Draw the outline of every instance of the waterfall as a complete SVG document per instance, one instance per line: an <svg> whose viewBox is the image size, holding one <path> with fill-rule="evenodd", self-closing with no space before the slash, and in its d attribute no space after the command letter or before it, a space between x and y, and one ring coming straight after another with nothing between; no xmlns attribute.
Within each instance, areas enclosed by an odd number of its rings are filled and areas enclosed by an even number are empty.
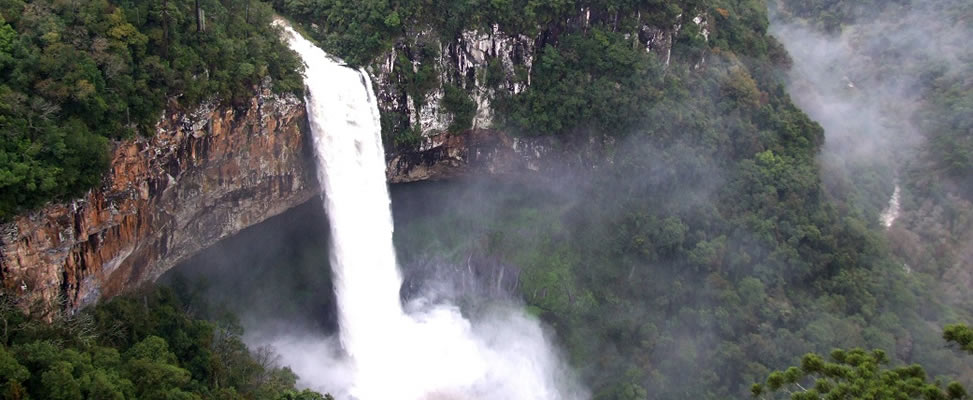
<svg viewBox="0 0 973 400"><path fill-rule="evenodd" d="M466 320L456 306L418 299L406 313L399 296L402 279L397 266L392 237L393 229L378 109L368 74L363 70L353 70L326 54L282 22L277 22L284 27L286 40L305 62L306 102L317 161L318 175L331 230L331 265L339 313L339 341L345 358L342 365L320 365L324 369L343 369L342 375L349 375L347 387L322 389L359 400L414 399L467 399L512 398L526 400L583 398L587 396L560 367L562 363L551 349L538 323L518 310L508 310L477 321ZM284 359L295 365L308 365L308 359L294 360L302 353L291 351ZM303 357L312 357L306 350Z"/></svg>
<svg viewBox="0 0 973 400"><path fill-rule="evenodd" d="M898 217L900 213L900 186L896 184L892 195L885 210L881 213L880 218L883 226L887 229L891 228L891 227Z"/></svg>

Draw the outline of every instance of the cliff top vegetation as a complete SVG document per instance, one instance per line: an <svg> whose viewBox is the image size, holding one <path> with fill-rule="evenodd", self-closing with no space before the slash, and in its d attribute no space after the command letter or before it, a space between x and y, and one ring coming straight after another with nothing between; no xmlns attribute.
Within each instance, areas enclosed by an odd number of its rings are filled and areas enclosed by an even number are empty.
<svg viewBox="0 0 973 400"><path fill-rule="evenodd" d="M139 134L151 135L164 109L171 106L189 108L211 98L238 105L251 97L254 88L269 78L278 92L302 90L301 65L295 55L283 44L276 29L271 26L272 9L260 1L199 0L145 0L39 1L1 0L0 5L0 141L0 220L55 199L70 199L99 184L109 161L109 141Z"/></svg>

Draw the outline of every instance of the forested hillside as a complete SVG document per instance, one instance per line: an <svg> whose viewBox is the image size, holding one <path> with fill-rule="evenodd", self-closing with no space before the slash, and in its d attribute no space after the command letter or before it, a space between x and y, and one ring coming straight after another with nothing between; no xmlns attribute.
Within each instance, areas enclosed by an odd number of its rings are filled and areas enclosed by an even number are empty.
<svg viewBox="0 0 973 400"><path fill-rule="evenodd" d="M771 3L775 17L784 25L798 27L840 45L850 47L854 53L834 67L835 80L845 80L853 85L846 98L869 98L881 112L892 116L886 118L900 126L871 126L864 128L885 132L873 132L869 136L883 134L896 140L918 144L916 149L909 149L923 154L904 154L891 168L911 162L914 175L909 181L933 179L935 185L944 184L970 198L970 175L973 171L973 147L969 113L973 106L973 88L969 79L973 66L969 61L973 53L966 42L973 29L970 19L973 14L973 6L963 1L924 2L920 1L872 2L812 1L779 1ZM888 99L876 99L879 95L894 96Z"/></svg>
<svg viewBox="0 0 973 400"><path fill-rule="evenodd" d="M53 199L69 199L98 184L107 165L109 140L152 134L165 107L191 108L204 101L244 102L252 95L254 87L270 77L276 91L301 91L300 62L282 43L275 28L271 27L271 7L259 1L181 0L162 1L102 0L73 2L4 0L0 2L0 129L6 134L0 142L0 220ZM197 4L200 8L201 23L197 21Z"/></svg>
<svg viewBox="0 0 973 400"><path fill-rule="evenodd" d="M462 266L472 253L520 268L519 291L534 312L553 326L599 399L744 397L773 370L796 364L804 353L856 347L885 349L892 363L919 362L934 375L945 374L971 381L971 363L941 344L939 325L970 318L965 312L947 306L928 276L911 272L892 253L873 207L865 210L854 200L864 196L854 186L841 191L825 190L817 158L826 135L820 127L792 104L784 85L790 57L768 33L766 5L749 1L697 1L633 4L614 2L365 3L368 12L360 13L338 1L275 1L277 8L299 21L327 47L354 63L368 64L408 31L431 29L447 40L464 30L497 25L511 33L542 37L527 90L503 100L498 108L502 128L523 136L554 135L562 142L611 138L596 170L577 170L566 164L561 172L531 182L532 188L486 183L466 184L431 197L422 218L409 219L407 209L395 235L404 264L420 265L445 257ZM638 23L648 20L671 20L681 15L683 23L668 62L629 41ZM708 18L707 36L686 18L698 15ZM590 24L577 23L579 10L590 10Z"/></svg>
<svg viewBox="0 0 973 400"><path fill-rule="evenodd" d="M845 165L859 165L854 168L835 168L837 162L826 162L840 179L830 189L847 192L847 186L859 192L859 203L884 204L894 184L901 187L901 217L890 228L891 248L911 269L927 274L941 286L937 291L947 293L950 303L966 311L973 310L968 292L973 255L973 223L973 204L971 200L973 141L970 113L973 108L973 62L968 39L973 33L971 4L963 1L906 1L875 4L871 7L859 7L859 2L781 2L770 3L781 28L779 33L793 38L798 51L804 51L813 57L837 48L838 55L819 75L840 82L833 89L816 87L806 91L813 97L822 95L835 103L853 105L835 126L851 126L843 144L849 159ZM818 114L824 115L839 107L825 103Z"/></svg>
<svg viewBox="0 0 973 400"><path fill-rule="evenodd" d="M0 318L3 328L0 338L0 395L5 399L49 399L69 400L92 399L225 399L323 400L332 398L308 390L300 391L294 388L297 377L289 368L280 368L273 352L267 348L249 350L239 337L243 332L233 316L217 308L208 307L198 296L198 286L183 284L169 288L145 288L73 315L35 309L27 313L8 296L0 297Z"/></svg>
<svg viewBox="0 0 973 400"><path fill-rule="evenodd" d="M768 5L756 0L537 0L403 1L273 0L270 4L332 52L354 65L374 66L390 48L422 31L449 42L467 30L493 28L537 39L532 67L502 77L487 70L483 82L529 84L523 91L502 92L494 103L495 127L519 138L543 137L567 155L559 168L503 181L485 179L393 187L396 248L406 277L433 264L471 272L472 260L487 260L517 274L513 295L549 327L597 400L712 399L791 395L771 392L801 382L833 390L854 374L871 377L853 382L882 394L905 392L908 398L962 398L973 379L969 328L953 326L943 332L943 325L973 321L973 304L961 282L959 293L942 288L968 245L973 166L970 113L973 109L969 46L946 40L954 60L942 64L914 44L877 40L864 50L872 62L860 64L866 78L836 76L877 85L906 76L919 77L907 101L916 108L906 121L923 136L909 160L856 160L844 171L821 154L832 136L794 104L788 90L791 56L769 33ZM165 106L189 107L212 98L239 102L269 76L280 91L300 90L299 63L280 43L270 25L271 7L255 2L203 0L204 25L191 0L82 2L0 0L0 127L7 136L0 145L0 218L51 199L68 197L97 183L109 139L148 133ZM318 394L294 392L294 375L259 362L260 354L245 350L235 325L207 306L206 295L183 289L128 295L47 327L7 307L0 365L4 394L14 398L130 397L319 399ZM272 262L275 268L254 268L259 278L234 277L223 284L233 300L242 292L262 294L238 303L256 315L284 317L331 305L331 299L313 301L330 281L324 277L321 243L300 232L310 250L269 253L270 262L245 251L241 265ZM929 6L921 1L863 2L784 0L770 4L777 17L829 36L860 30L873 19L933 13L949 33L968 30L972 7L960 0ZM400 63L415 99L441 86L454 135L469 129L474 105L467 86L446 82L431 63L437 48L430 44ZM896 181L905 187L904 209L929 210L903 215L905 231L885 230L877 215ZM649 51L633 37L648 23L675 31L670 55ZM386 139L396 147L414 146L423 138L384 117ZM291 304L284 312L245 305L264 297ZM244 241L256 254L265 243L252 237ZM830 181L827 174L836 169L850 175ZM329 318L314 329L334 328ZM572 154L578 148L593 149L591 154Z"/></svg>
<svg viewBox="0 0 973 400"><path fill-rule="evenodd" d="M766 35L767 21L764 3L757 1L653 1L636 3L611 1L541 1L401 2L367 1L354 4L327 0L274 0L274 4L281 13L299 23L328 50L353 65L375 65L386 61L378 59L396 49L393 68L407 84L405 90L420 108L431 91L441 87L444 91L443 107L455 118L450 130L459 131L469 128L475 109L470 93L484 89L473 87L473 79L489 88L503 87L493 100L495 124L524 136L555 135L578 137L609 135L625 136L647 120L657 119L653 112L677 100L662 92L684 93L689 83L683 75L715 48L714 69L721 71L724 89L751 105L761 101L746 70L731 72L741 65L759 60L767 65L787 62L778 42ZM536 46L535 54L513 54L514 66L504 65L501 55L494 55L479 79L464 75L469 71L443 70L435 63L441 57L459 57L443 53L447 44L456 42L465 31L489 32L495 27L507 37L530 37ZM648 54L640 36L646 27L673 33L671 52L677 65L665 69L669 50L661 49L667 56ZM392 116L383 115L383 126L391 144L414 143L415 121L404 126ZM510 89L528 85L523 93ZM522 58L535 60L529 67Z"/></svg>

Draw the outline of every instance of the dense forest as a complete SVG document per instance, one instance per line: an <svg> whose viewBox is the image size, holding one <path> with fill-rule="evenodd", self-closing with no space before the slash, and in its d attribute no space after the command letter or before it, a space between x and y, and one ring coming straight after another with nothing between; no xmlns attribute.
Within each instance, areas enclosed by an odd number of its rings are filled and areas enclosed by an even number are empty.
<svg viewBox="0 0 973 400"><path fill-rule="evenodd" d="M846 146L854 150L861 141L869 143L886 142L872 150L856 153L852 150L844 171L834 167L840 178L827 189L859 199L858 204L885 200L892 185L901 186L902 216L889 229L890 249L912 271L917 271L936 284L936 292L942 292L950 306L968 313L973 310L968 294L969 281L963 277L973 264L973 249L968 245L973 235L970 168L973 140L969 114L973 106L971 50L967 43L973 28L970 24L973 7L964 1L921 2L888 2L861 9L843 2L782 2L770 3L780 26L787 26L776 33L791 36L799 50L814 52L826 47L844 49L826 72L843 77L842 89L812 90L851 105L867 102L871 106L851 109L846 120L864 120L851 114L868 114L881 122L855 126L858 132L847 136L852 139ZM839 16L843 23L828 29L821 14L808 13L807 7L826 6L845 12L829 14ZM881 182L885 190L859 189L864 186L876 187L868 182ZM802 36L818 38L807 40L793 39ZM859 165L847 168L853 161Z"/></svg>
<svg viewBox="0 0 973 400"><path fill-rule="evenodd" d="M397 252L406 275L432 263L466 266L473 257L512 266L520 272L513 296L549 326L596 399L794 397L867 391L879 399L893 390L907 398L963 398L973 378L969 328L951 324L973 321L970 299L942 290L942 273L957 261L939 240L968 228L970 210L950 196L972 199L973 147L969 114L973 106L968 45L954 66L927 62L922 53L898 63L905 51L892 41L869 48L878 77L919 76L914 123L925 136L914 157L893 172L879 170L888 162L867 163L838 185L822 177L827 132L791 101L787 71L793 62L781 43L769 34L768 5L756 0L604 1L575 0L401 1L274 0L270 3L205 0L207 29L197 26L193 1L76 2L0 0L0 128L8 135L0 146L0 218L51 199L74 195L99 182L109 140L151 132L156 119L170 101L186 107L215 97L233 103L270 76L277 91L299 91L299 62L281 44L269 22L273 7L350 64L367 66L413 32L427 29L447 41L467 30L497 26L506 33L540 38L532 70L485 80L494 83L509 79L532 83L524 92L501 94L495 103L498 127L521 137L545 136L567 151L573 143L602 142L591 164L566 162L556 170L510 182L478 180L393 188ZM294 390L295 376L242 345L239 326L202 294L175 280L176 289L136 292L45 326L7 306L0 359L5 395L12 398L144 397L321 399L321 395ZM971 5L955 0L929 11L922 2L784 1L771 3L775 17L831 36L854 30L877 16L900 16L919 11L951 16L937 25L969 30ZM313 284L329 284L312 262L325 257L314 240L300 244L316 250L274 255L272 261L284 278L257 277L250 286L290 292L288 315L324 311ZM935 252L908 248L881 227L878 216L896 175L907 189L906 207L929 203L948 223L927 223L919 216L902 217ZM439 81L444 73L422 63L407 73L415 98L441 85L457 134L470 127L469 87ZM670 60L633 43L631 35L645 24L665 25L680 21ZM416 144L415 130L386 131L392 145ZM431 44L416 59L436 58ZM580 9L592 11L586 24L578 23ZM253 256L240 264L272 262ZM707 19L706 34L692 16Z"/></svg>
<svg viewBox="0 0 973 400"><path fill-rule="evenodd" d="M760 96L744 63L786 64L786 53L766 32L768 23L764 4L757 1L673 1L624 2L614 1L507 1L431 2L409 1L400 2L366 1L351 5L335 0L274 0L274 4L281 13L299 23L328 50L353 65L373 65L378 58L404 42L407 55L397 51L395 72L407 83L407 93L420 104L433 88L444 87L444 108L454 116L451 130L460 131L470 126L473 87L465 72L439 70L435 62L443 50L434 40L447 43L469 30L489 31L494 26L510 37L522 36L536 38L535 64L529 70L525 64L516 64L513 71L505 71L499 58L491 59L482 79L488 87L504 86L507 90L496 91L494 122L509 131L524 135L602 136L625 136L642 123L654 120L663 107L679 102L671 94L687 95L690 83L685 75L712 47L715 73L706 76L720 80L718 91L729 91L756 106ZM668 27L681 25L671 50L678 64L664 69L667 60L646 53L637 38L644 26ZM386 115L382 123L391 144L415 143L414 128ZM693 16L710 16L715 24L704 36L702 22L693 22ZM531 82L526 92L515 94L508 89ZM587 10L584 23L578 10ZM771 67L759 73L772 74ZM424 36L434 31L432 40Z"/></svg>
<svg viewBox="0 0 973 400"><path fill-rule="evenodd" d="M0 297L0 318L3 326L0 350L0 395L5 399L47 399L56 400L105 399L227 399L326 400L332 397L305 390L295 390L296 375L287 368L280 368L273 352L266 348L250 350L241 341L242 330L232 315L217 308L209 308L198 297L198 284L171 285L176 289L148 287L101 304L74 315L38 310L27 311L8 296Z"/></svg>
<svg viewBox="0 0 973 400"><path fill-rule="evenodd" d="M529 183L530 189L480 182L461 184L451 192L428 195L436 210L397 225L396 243L406 268L444 257L460 265L473 253L521 268L519 292L533 312L552 325L599 399L745 397L774 370L797 364L805 353L829 354L833 348L879 348L885 353L860 353L875 362L920 363L934 376L947 375L971 382L970 361L943 345L939 326L971 318L965 309L948 306L932 275L912 272L892 251L879 223L880 206L891 193L891 179L876 179L867 187L825 187L817 159L827 134L791 102L785 84L791 58L768 32L767 6L756 1L614 2L367 2L363 13L335 0L278 1L277 8L301 23L329 49L355 64L368 64L408 33L430 28L447 41L462 30L498 26L507 33L542 37L527 90L498 102L500 127L524 136L549 135L566 144L586 138L613 137L596 171L567 164L558 172ZM949 113L949 118L928 117L941 134L929 142L933 157L963 185L968 118L962 116L964 86L939 81L933 90L950 94L928 104L928 111ZM685 23L674 43L670 64L637 46L626 36L645 20L672 21L681 15L709 17L709 37L703 37L697 24ZM826 33L856 22L868 5L834 2L794 2L802 5L792 18L816 18ZM580 9L591 9L591 25L576 23ZM877 191L885 198L860 205L856 199L875 197ZM420 78L416 90L438 85Z"/></svg>
<svg viewBox="0 0 973 400"><path fill-rule="evenodd" d="M53 199L69 199L98 184L109 163L109 141L139 134L151 135L166 106L193 107L203 101L246 102L257 86L270 77L276 91L302 91L301 66L295 55L285 48L276 30L271 27L272 9L259 1L180 0L160 1L139 0L43 1L4 0L0 4L0 128L5 135L0 143L0 220ZM197 25L196 4L203 8L205 25Z"/></svg>
<svg viewBox="0 0 973 400"><path fill-rule="evenodd" d="M854 53L827 72L843 75L844 83L853 85L844 97L869 99L885 114L899 114L885 118L900 126L880 126L885 136L916 146L911 152L920 154L895 154L908 160L897 160L899 165L885 165L891 168L900 168L911 161L911 175L920 174L908 179L914 186L919 181L935 180L937 184L947 184L968 199L971 193L969 174L973 172L973 145L970 141L970 121L966 116L973 105L973 90L969 78L972 68L968 60L973 54L965 42L971 30L969 19L973 12L971 5L961 1L925 2L912 1L884 2L877 4L866 2L810 2L780 1L771 3L773 13L782 25L794 26L813 34L820 34L832 43L853 49ZM896 97L888 99L877 99L881 95Z"/></svg>

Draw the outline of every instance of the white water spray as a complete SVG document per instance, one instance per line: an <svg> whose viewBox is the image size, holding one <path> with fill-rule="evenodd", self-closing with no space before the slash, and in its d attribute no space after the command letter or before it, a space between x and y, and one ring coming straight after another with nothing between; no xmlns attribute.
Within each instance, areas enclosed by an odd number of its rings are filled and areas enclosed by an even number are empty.
<svg viewBox="0 0 973 400"><path fill-rule="evenodd" d="M891 228L891 227L898 217L900 213L900 186L896 184L892 195L889 201L887 208L881 213L880 218L883 226L887 229Z"/></svg>
<svg viewBox="0 0 973 400"><path fill-rule="evenodd" d="M305 80L308 91L306 100L318 165L318 176L323 191L332 234L331 262L339 312L340 342L346 356L339 364L329 363L317 352L302 351L315 345L293 338L274 341L285 345L281 355L302 377L320 380L304 384L360 400L415 399L581 399L588 396L569 376L549 346L537 322L517 310L507 310L479 321L467 321L454 305L432 305L420 298L407 314L398 299L402 280L398 270L392 239L393 228L377 106L368 74L346 67L284 25L288 45L301 55L306 65ZM345 387L321 387L330 384Z"/></svg>

